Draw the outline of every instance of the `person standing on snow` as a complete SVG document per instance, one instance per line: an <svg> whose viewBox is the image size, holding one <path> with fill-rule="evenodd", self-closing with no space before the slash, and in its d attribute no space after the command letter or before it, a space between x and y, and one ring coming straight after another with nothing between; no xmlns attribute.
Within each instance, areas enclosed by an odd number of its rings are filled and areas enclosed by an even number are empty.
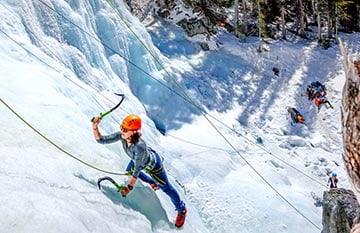
<svg viewBox="0 0 360 233"><path fill-rule="evenodd" d="M331 173L333 174L329 177L327 185L328 187L330 184L330 189L333 188L337 188L338 179L337 178L337 174L335 173Z"/></svg>
<svg viewBox="0 0 360 233"><path fill-rule="evenodd" d="M176 227L180 227L184 224L187 211L185 204L181 199L177 191L170 183L160 157L154 150L147 146L144 140L142 140L140 131L141 127L141 118L136 115L128 115L123 120L120 126L120 130L112 134L106 136L102 136L99 131L98 126L101 120L100 117L95 117L93 121L93 133L95 138L98 143L105 144L112 143L117 141L121 142L124 150L131 159L126 169L131 175L132 175L128 185L123 188L120 192L125 198L133 188L138 178L143 181L150 184L150 185L155 191L159 188L169 196L176 209L178 212L175 224ZM142 170L145 170L151 177L145 174Z"/></svg>
<svg viewBox="0 0 360 233"><path fill-rule="evenodd" d="M303 117L297 109L290 107L288 107L287 110L290 115L290 116L292 120L292 125L298 123L304 124L305 122L304 118Z"/></svg>

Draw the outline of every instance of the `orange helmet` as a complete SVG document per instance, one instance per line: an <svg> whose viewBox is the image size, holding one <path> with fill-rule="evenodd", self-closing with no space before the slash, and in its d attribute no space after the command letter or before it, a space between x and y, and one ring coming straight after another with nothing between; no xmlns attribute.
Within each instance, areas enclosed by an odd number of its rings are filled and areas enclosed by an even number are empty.
<svg viewBox="0 0 360 233"><path fill-rule="evenodd" d="M141 118L139 116L130 114L132 115L130 115L126 116L121 124L121 128L123 128L129 130L139 130L141 127Z"/></svg>

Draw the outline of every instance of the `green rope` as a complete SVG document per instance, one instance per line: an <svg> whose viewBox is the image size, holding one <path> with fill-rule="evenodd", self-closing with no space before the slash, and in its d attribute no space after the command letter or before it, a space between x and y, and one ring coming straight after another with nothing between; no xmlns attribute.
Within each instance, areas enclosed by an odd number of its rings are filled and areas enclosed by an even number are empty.
<svg viewBox="0 0 360 233"><path fill-rule="evenodd" d="M44 139L50 144L65 154L74 159L89 167L94 169L98 171L114 175L126 175L125 173L121 173L109 171L99 168L73 155L62 148L48 138L40 132L29 123L14 110L1 98L0 97L0 101L15 115L29 127Z"/></svg>

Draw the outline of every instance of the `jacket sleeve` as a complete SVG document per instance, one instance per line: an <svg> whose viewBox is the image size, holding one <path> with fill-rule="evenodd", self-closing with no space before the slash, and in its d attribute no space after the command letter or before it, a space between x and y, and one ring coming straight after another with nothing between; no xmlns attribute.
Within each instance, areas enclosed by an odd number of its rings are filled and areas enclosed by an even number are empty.
<svg viewBox="0 0 360 233"><path fill-rule="evenodd" d="M100 139L97 140L98 143L104 144L108 144L113 143L122 139L121 137L121 133L119 132L117 132L112 134L104 136L102 136L101 134Z"/></svg>

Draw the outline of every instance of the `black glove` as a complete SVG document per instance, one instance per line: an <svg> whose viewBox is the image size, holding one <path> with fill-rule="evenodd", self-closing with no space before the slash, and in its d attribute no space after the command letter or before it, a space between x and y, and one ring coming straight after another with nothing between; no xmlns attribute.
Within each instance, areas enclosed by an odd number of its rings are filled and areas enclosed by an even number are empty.
<svg viewBox="0 0 360 233"><path fill-rule="evenodd" d="M121 188L120 192L121 193L123 197L127 197L126 196L133 188L133 186L129 185L125 186L122 190Z"/></svg>

